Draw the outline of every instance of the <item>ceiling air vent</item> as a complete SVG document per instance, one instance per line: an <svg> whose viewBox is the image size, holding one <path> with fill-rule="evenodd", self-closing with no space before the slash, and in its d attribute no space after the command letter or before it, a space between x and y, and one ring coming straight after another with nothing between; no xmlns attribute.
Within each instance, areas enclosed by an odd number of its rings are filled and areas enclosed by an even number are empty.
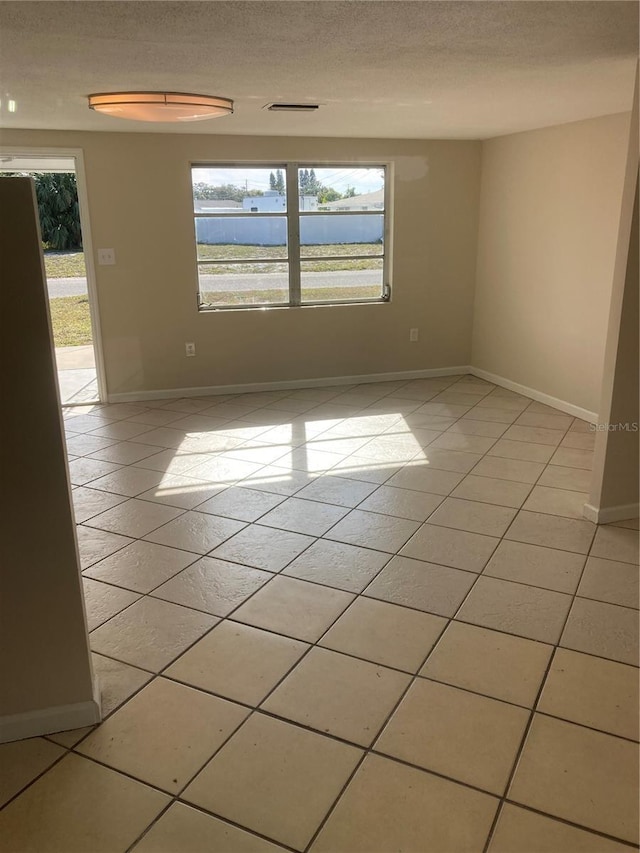
<svg viewBox="0 0 640 853"><path fill-rule="evenodd" d="M314 112L318 110L320 106L319 104L301 103L270 103L264 106L270 111L308 112Z"/></svg>

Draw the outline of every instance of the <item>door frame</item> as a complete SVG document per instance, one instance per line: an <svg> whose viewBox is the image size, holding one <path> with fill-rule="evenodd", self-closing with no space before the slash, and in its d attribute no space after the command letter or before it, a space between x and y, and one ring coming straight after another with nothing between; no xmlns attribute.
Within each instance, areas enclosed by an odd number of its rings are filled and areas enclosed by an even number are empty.
<svg viewBox="0 0 640 853"><path fill-rule="evenodd" d="M74 160L77 186L80 221L83 241L90 315L92 330L92 342L95 354L96 374L99 402L106 403L108 398L99 307L99 301L96 280L92 236L89 213L89 206L85 172L83 150L78 148L15 146L0 145L0 156L52 158L66 157Z"/></svg>

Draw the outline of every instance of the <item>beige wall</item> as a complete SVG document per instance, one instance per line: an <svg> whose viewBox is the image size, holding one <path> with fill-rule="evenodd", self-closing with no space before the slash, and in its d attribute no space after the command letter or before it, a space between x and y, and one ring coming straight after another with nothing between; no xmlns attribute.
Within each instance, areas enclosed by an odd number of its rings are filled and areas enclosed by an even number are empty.
<svg viewBox="0 0 640 853"><path fill-rule="evenodd" d="M602 385L605 346L630 123L630 114L621 114L498 138L483 143L477 274L471 363L476 367L596 413Z"/></svg>
<svg viewBox="0 0 640 853"><path fill-rule="evenodd" d="M0 515L1 568L0 573L0 737L11 739L96 722L99 708L93 703L93 688L82 589L73 518L42 265L42 256L31 180L7 178L0 181L0 241L3 281L0 291L2 392L11 416L3 419L1 448L2 485ZM68 709L55 718L46 715L55 707Z"/></svg>
<svg viewBox="0 0 640 853"><path fill-rule="evenodd" d="M3 133L2 145L81 148L84 154L94 248L114 247L118 265L96 269L109 393L301 379L446 367L469 364L472 319L480 174L480 143L230 137L210 135L17 131ZM195 300L196 276L189 161L288 160L355 162L361 160L391 162L393 169L393 298L390 304L198 313ZM198 357L185 359L184 342L195 341ZM409 343L409 327L420 328L419 343Z"/></svg>
<svg viewBox="0 0 640 853"><path fill-rule="evenodd" d="M639 264L639 199L638 78L637 74L617 246L604 366L604 378L600 408L600 425L618 427L599 431L596 437L593 472L589 500L584 512L591 520L605 522L638 516L640 458L638 438L638 423L640 419L639 308L640 273Z"/></svg>
<svg viewBox="0 0 640 853"><path fill-rule="evenodd" d="M614 375L606 387L608 406L600 421L612 425L623 425L623 428L601 433L598 437L601 447L597 447L593 481L589 503L603 513L617 508L616 519L638 516L638 505L640 460L638 438L639 408L639 307L638 208L638 191L636 183L636 190L623 299L617 318L619 324L617 332L614 361Z"/></svg>

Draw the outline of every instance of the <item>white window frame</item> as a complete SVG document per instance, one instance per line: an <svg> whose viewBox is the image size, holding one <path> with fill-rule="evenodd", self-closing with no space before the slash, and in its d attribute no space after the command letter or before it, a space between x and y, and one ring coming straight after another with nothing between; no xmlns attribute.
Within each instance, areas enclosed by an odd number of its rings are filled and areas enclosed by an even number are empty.
<svg viewBox="0 0 640 853"><path fill-rule="evenodd" d="M360 161L342 162L336 161L306 160L298 162L251 161L243 162L196 161L190 163L190 179L193 186L193 170L207 168L227 169L242 168L281 169L285 176L286 210L253 214L261 217L287 217L287 259L263 258L252 258L250 263L287 263L289 271L289 300L280 302L247 304L243 305L203 303L201 299L199 276L199 267L220 264L247 263L246 259L236 261L232 259L216 260L198 258L196 219L226 217L233 218L252 216L245 210L240 210L236 213L197 212L193 208L194 235L196 262L196 299L198 311L206 312L246 310L263 310L273 308L331 307L348 305L383 304L390 302L392 294L390 275L391 263L391 200L392 164L384 161ZM302 301L301 286L301 264L306 260L318 260L318 257L304 258L300 244L300 217L320 215L330 216L383 215L383 252L381 256L361 255L343 255L321 256L322 260L333 261L371 259L382 259L382 286L380 296L358 299ZM384 170L384 210L360 211L299 211L298 179L299 169L310 168L380 168Z"/></svg>

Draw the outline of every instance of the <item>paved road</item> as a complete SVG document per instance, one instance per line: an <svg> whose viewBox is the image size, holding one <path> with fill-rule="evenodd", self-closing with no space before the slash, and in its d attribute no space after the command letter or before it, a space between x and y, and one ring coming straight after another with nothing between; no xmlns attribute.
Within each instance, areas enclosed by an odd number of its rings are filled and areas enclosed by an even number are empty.
<svg viewBox="0 0 640 853"><path fill-rule="evenodd" d="M87 283L85 278L74 277L76 278L62 278L48 279L47 284L50 298L68 296L82 295L87 293Z"/></svg>
<svg viewBox="0 0 640 853"><path fill-rule="evenodd" d="M201 289L221 292L272 289L288 289L288 279L285 273L275 274L213 275L202 276ZM316 287L345 287L374 284L379 273L375 270L358 270L346 272L329 272L308 274L304 281ZM58 278L48 280L49 298L67 296L82 295L87 293L86 278Z"/></svg>
<svg viewBox="0 0 640 853"><path fill-rule="evenodd" d="M201 280L201 290L208 290L221 292L275 289L288 289L288 277L286 273L266 274L259 273L243 275L202 275ZM303 285L331 288L375 284L376 278L379 274L377 270L356 270L345 272L331 272L311 273L304 276Z"/></svg>

